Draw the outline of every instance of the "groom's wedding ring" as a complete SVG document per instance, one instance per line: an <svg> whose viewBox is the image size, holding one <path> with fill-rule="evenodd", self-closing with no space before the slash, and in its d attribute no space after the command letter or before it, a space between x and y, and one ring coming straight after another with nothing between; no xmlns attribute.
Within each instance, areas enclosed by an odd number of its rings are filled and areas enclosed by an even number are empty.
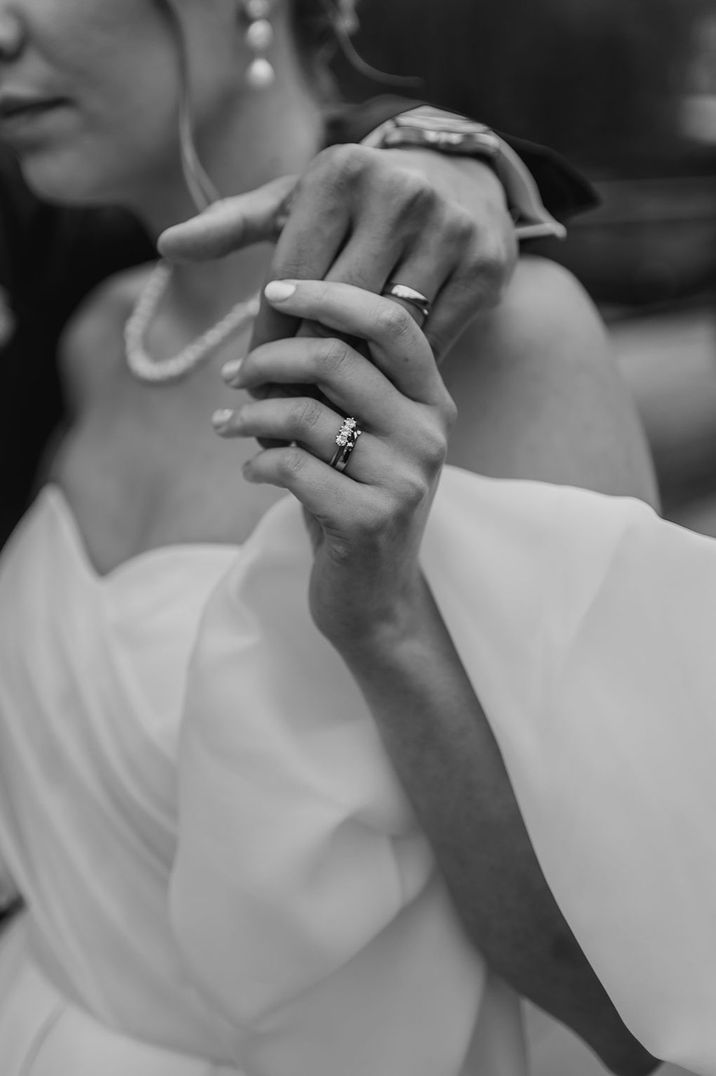
<svg viewBox="0 0 716 1076"><path fill-rule="evenodd" d="M415 307L426 320L429 316L431 311L432 305L431 301L420 292L413 288L395 281L390 281L383 292L383 296L399 299Z"/></svg>
<svg viewBox="0 0 716 1076"><path fill-rule="evenodd" d="M362 430L358 427L357 420L352 417L347 417L343 421L335 440L337 448L329 462L331 467L341 473L345 471Z"/></svg>

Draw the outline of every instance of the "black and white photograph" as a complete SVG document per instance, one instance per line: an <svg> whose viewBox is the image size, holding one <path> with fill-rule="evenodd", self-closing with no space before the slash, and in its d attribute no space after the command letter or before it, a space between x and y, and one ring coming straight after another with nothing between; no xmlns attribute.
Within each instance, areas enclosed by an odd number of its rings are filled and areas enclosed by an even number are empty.
<svg viewBox="0 0 716 1076"><path fill-rule="evenodd" d="M716 1076L716 0L0 0L0 1076Z"/></svg>

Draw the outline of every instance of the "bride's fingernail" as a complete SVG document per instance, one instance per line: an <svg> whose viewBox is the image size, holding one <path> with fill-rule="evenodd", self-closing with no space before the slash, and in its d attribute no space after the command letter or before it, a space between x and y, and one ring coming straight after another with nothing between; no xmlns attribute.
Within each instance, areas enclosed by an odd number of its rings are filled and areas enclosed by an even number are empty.
<svg viewBox="0 0 716 1076"><path fill-rule="evenodd" d="M218 432L224 431L228 426L234 414L233 410L229 409L218 409L213 414L211 420L214 429Z"/></svg>
<svg viewBox="0 0 716 1076"><path fill-rule="evenodd" d="M243 364L243 359L240 357L228 360L222 367L221 370L221 376L227 383L231 383L238 375Z"/></svg>
<svg viewBox="0 0 716 1076"><path fill-rule="evenodd" d="M272 281L267 284L264 290L265 295L268 300L272 302L281 302L290 298L296 291L296 284L283 280L279 281Z"/></svg>

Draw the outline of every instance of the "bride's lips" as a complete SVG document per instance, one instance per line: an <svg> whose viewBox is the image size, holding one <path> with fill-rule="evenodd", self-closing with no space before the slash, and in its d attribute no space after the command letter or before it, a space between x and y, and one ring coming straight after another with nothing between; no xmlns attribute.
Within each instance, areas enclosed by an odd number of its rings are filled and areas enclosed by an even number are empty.
<svg viewBox="0 0 716 1076"><path fill-rule="evenodd" d="M7 135L20 135L25 130L29 131L46 117L68 104L66 99L33 96L6 91L0 93L0 136Z"/></svg>

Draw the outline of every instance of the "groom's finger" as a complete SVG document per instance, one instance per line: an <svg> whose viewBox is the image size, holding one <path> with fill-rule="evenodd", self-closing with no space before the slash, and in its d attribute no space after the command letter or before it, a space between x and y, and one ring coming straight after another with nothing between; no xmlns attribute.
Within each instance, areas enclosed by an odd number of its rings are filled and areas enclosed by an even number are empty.
<svg viewBox="0 0 716 1076"><path fill-rule="evenodd" d="M290 201L297 182L297 176L284 176L250 192L221 200L197 216L169 228L158 238L158 249L162 256L173 262L210 260L228 255L237 250L261 242L274 242L280 233L288 214Z"/></svg>
<svg viewBox="0 0 716 1076"><path fill-rule="evenodd" d="M327 273L347 239L351 224L352 204L354 193L346 184L344 176L334 163L335 158L325 150L314 161L297 185L291 199L290 210L268 268L267 279L322 279ZM260 308L254 323L251 348L270 341L294 335L298 329L300 322L283 314L267 303L262 291Z"/></svg>

